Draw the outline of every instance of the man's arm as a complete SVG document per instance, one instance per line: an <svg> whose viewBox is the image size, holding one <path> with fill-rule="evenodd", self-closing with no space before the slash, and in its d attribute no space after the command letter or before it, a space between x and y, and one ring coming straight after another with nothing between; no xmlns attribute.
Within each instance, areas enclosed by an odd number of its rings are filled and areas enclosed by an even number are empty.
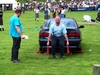
<svg viewBox="0 0 100 75"><path fill-rule="evenodd" d="M15 26L15 27L17 31L20 35L21 36L22 36L22 32L20 30L19 26Z"/></svg>
<svg viewBox="0 0 100 75"><path fill-rule="evenodd" d="M15 27L17 31L23 40L25 38L20 30L19 26L15 26Z"/></svg>
<svg viewBox="0 0 100 75"><path fill-rule="evenodd" d="M47 44L47 46L49 46L49 42L52 35L50 34L49 33Z"/></svg>
<svg viewBox="0 0 100 75"><path fill-rule="evenodd" d="M68 37L67 34L64 34L64 36L67 42L66 45L69 45Z"/></svg>

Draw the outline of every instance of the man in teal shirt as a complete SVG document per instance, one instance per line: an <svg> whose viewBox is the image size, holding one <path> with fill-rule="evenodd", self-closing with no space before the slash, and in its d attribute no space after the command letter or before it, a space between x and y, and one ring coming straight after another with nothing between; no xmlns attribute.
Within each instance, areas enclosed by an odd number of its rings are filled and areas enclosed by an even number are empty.
<svg viewBox="0 0 100 75"><path fill-rule="evenodd" d="M15 63L19 63L20 61L18 58L19 51L21 40L21 38L25 38L23 34L22 33L22 26L21 22L19 18L21 14L21 9L17 9L16 8L15 13L10 19L10 36L12 37L13 41L12 50L11 61L13 61Z"/></svg>

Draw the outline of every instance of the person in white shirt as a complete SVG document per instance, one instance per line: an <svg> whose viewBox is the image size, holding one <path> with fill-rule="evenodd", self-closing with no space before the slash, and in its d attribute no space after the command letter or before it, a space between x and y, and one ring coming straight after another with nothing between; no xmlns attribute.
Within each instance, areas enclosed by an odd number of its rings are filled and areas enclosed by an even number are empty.
<svg viewBox="0 0 100 75"><path fill-rule="evenodd" d="M89 22L91 22L91 18L92 19L89 15L85 15L83 16L84 20L84 21Z"/></svg>
<svg viewBox="0 0 100 75"><path fill-rule="evenodd" d="M85 22L95 22L95 20L90 17L92 16L86 15L83 16Z"/></svg>
<svg viewBox="0 0 100 75"><path fill-rule="evenodd" d="M35 21L39 21L39 12L40 12L38 8L36 8L34 9L35 15Z"/></svg>
<svg viewBox="0 0 100 75"><path fill-rule="evenodd" d="M59 17L63 18L67 17L65 15L65 11L64 7L62 7L61 12L61 16Z"/></svg>
<svg viewBox="0 0 100 75"><path fill-rule="evenodd" d="M61 2L62 2L62 0L58 1Z"/></svg>

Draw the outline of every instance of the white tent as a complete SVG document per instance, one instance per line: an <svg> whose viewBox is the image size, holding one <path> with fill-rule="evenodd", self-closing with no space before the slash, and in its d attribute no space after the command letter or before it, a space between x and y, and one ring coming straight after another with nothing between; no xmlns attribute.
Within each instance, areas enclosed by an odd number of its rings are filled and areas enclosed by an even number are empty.
<svg viewBox="0 0 100 75"><path fill-rule="evenodd" d="M17 4L16 0L0 0L0 4L2 4L2 9L4 9L4 5L6 5L11 4L12 6L12 10L14 10L17 6Z"/></svg>

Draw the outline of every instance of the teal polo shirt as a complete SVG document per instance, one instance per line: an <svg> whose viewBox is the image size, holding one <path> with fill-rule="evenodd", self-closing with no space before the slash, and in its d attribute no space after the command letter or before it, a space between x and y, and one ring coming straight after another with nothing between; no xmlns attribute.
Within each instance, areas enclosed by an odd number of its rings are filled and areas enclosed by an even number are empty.
<svg viewBox="0 0 100 75"><path fill-rule="evenodd" d="M21 37L19 33L17 31L15 27L16 26L18 26L19 27L21 32L22 32L22 24L19 18L15 15L13 15L10 19L10 36L15 37Z"/></svg>

